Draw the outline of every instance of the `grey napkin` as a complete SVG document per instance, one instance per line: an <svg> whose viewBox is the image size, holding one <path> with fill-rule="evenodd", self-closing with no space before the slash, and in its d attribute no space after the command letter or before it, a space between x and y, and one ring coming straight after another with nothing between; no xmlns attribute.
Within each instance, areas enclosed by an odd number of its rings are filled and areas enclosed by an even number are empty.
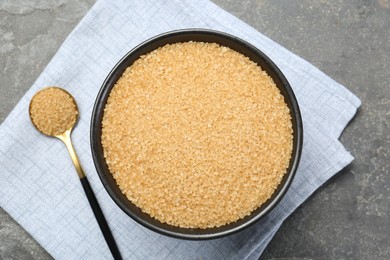
<svg viewBox="0 0 390 260"><path fill-rule="evenodd" d="M56 85L67 89L76 99L79 106L81 118L73 134L73 140L82 164L106 216L123 256L128 259L192 259L196 258L211 259L257 259L285 219L324 182L351 162L353 158L337 139L354 114L361 101L350 92L304 60L298 57L244 23L207 0L176 0L119 1L99 0L66 40L41 75L0 127L0 205L36 239L56 259L110 259L111 255L95 220L65 147L59 140L43 136L33 128L28 115L28 105L34 93L45 86ZM159 235L137 224L120 210L105 191L96 173L91 156L89 142L89 124L94 100L103 81L110 70L123 55L143 41L158 34L176 29L195 28L210 28L236 35L256 46L274 60L290 82L298 99L303 118L304 130L304 147L299 169L290 189L280 204L268 216L244 231L224 238L208 241L184 241Z"/></svg>

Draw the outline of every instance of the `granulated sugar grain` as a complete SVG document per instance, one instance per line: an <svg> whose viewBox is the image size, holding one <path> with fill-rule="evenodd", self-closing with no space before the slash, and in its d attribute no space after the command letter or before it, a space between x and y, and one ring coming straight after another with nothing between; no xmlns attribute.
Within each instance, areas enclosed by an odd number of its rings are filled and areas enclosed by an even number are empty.
<svg viewBox="0 0 390 260"><path fill-rule="evenodd" d="M243 55L228 48L212 43L187 42L164 46L142 57L126 70L111 92L105 108L102 124L102 143L107 164L117 183L127 198L148 214L162 222L186 228L210 228L224 225L245 217L269 199L281 181L289 164L292 150L292 125L288 107L274 82L260 67Z"/></svg>
<svg viewBox="0 0 390 260"><path fill-rule="evenodd" d="M60 88L54 87L49 87L37 93L30 102L30 116L35 126L43 133L50 136L62 134L63 133L74 125L78 117L78 112L76 104L72 96Z"/></svg>

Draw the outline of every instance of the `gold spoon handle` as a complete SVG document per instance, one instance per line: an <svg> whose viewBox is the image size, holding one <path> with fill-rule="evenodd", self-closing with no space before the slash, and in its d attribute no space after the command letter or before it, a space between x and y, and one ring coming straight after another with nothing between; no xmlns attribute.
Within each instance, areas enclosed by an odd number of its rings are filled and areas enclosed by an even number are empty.
<svg viewBox="0 0 390 260"><path fill-rule="evenodd" d="M64 132L64 134L56 136L64 142L68 150L74 165L79 177L84 190L96 219L99 226L102 232L108 246L115 260L122 259L121 255L113 236L109 227L99 204L94 193L86 176L85 175L77 156L71 141L70 132L71 134L71 129Z"/></svg>
<svg viewBox="0 0 390 260"><path fill-rule="evenodd" d="M68 150L72 160L75 168L80 179L84 177L85 177L85 175L80 163L73 146L70 135L71 131L71 129L65 131L64 134L57 136L60 139L64 142Z"/></svg>

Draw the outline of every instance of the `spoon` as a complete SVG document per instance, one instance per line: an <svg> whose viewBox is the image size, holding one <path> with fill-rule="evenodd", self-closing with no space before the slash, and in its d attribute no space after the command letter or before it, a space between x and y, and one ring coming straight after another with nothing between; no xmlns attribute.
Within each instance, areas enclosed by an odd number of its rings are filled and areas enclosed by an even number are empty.
<svg viewBox="0 0 390 260"><path fill-rule="evenodd" d="M121 255L102 211L95 196L88 180L84 173L71 141L71 133L78 120L79 115L77 105L73 97L66 90L56 87L48 87L36 93L31 100L29 108L29 114L32 122L36 129L45 135L55 137L64 142L68 150L82 185L91 207L99 225L108 246L115 260L116 259L122 259Z"/></svg>

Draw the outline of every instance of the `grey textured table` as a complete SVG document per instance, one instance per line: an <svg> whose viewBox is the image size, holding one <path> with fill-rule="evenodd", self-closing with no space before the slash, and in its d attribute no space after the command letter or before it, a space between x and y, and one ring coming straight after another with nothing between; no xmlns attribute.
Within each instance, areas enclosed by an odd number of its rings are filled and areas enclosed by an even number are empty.
<svg viewBox="0 0 390 260"><path fill-rule="evenodd" d="M390 259L390 165L389 161L390 137L390 0L355 1L337 0L332 1L316 0L246 0L242 1L226 0L213 0L216 4L240 18L261 32L302 57L351 90L361 98L363 104L357 115L342 135L341 140L355 157L355 161L321 188L286 221L264 253L262 259L320 258L325 259ZM0 0L0 123L7 115L38 76L70 32L93 4L95 0L63 0L59 1L37 0L32 1ZM4 210L0 209L0 259L52 259Z"/></svg>

